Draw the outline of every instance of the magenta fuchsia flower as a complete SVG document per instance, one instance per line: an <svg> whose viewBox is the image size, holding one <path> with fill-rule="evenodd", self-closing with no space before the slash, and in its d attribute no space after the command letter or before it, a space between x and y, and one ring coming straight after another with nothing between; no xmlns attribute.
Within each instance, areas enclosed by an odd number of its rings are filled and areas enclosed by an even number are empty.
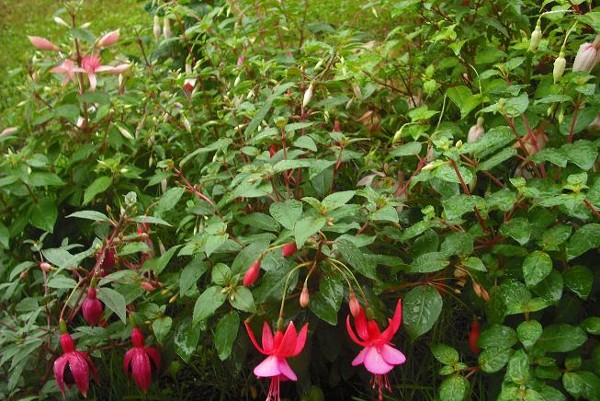
<svg viewBox="0 0 600 401"><path fill-rule="evenodd" d="M93 327L98 325L103 311L103 306L100 300L97 299L96 289L94 287L90 287L88 290L87 296L83 303L81 308L84 318L89 325Z"/></svg>
<svg viewBox="0 0 600 401"><path fill-rule="evenodd" d="M74 342L70 335L67 333L61 335L60 340L61 346L64 354L55 360L53 369L55 378L64 398L65 394L65 385L70 389L75 384L82 395L86 396L89 386L90 370L95 381L98 382L98 376L96 368L88 354L84 352L76 350Z"/></svg>
<svg viewBox="0 0 600 401"><path fill-rule="evenodd" d="M133 347L126 352L124 360L124 369L126 374L132 376L137 386L145 393L150 388L152 371L160 368L161 357L157 349L153 347L145 347L143 334L139 328L133 328L132 333L132 337Z"/></svg>
<svg viewBox="0 0 600 401"><path fill-rule="evenodd" d="M298 355L304 347L307 337L308 323L303 326L301 330L297 333L296 328L291 321L285 332L278 330L274 336L267 322L264 323L262 334L262 348L258 343L254 335L247 322L245 322L245 326L251 341L258 351L268 357L254 368L254 374L259 378L267 377L271 379L269 390L267 397L267 401L280 401L280 382L287 380L296 381L297 377L295 373L288 364L287 359Z"/></svg>
<svg viewBox="0 0 600 401"><path fill-rule="evenodd" d="M379 400L383 400L383 387L391 392L391 389L387 375L395 366L405 363L406 358L403 353L392 346L391 341L398 330L401 324L402 311L401 300L398 300L393 318L388 320L390 324L382 333L376 321L372 320L367 320L364 309L361 308L355 319L356 335L351 326L350 320L350 316L347 317L346 324L347 330L351 339L360 346L364 347L352 362L353 367L362 364L366 369L373 374L372 385L378 387L379 396Z"/></svg>
<svg viewBox="0 0 600 401"><path fill-rule="evenodd" d="M65 85L70 81L75 82L75 72L77 72L77 68L74 62L69 59L65 59L60 65L55 67L50 70L53 73L64 75L62 84Z"/></svg>

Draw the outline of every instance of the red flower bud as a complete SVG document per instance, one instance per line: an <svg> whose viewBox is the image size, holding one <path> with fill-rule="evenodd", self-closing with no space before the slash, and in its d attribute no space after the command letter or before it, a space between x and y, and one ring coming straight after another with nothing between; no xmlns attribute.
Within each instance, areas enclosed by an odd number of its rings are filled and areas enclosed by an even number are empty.
<svg viewBox="0 0 600 401"><path fill-rule="evenodd" d="M269 151L270 158L271 158L276 154L279 149L279 147L275 144L274 144L270 146Z"/></svg>
<svg viewBox="0 0 600 401"><path fill-rule="evenodd" d="M310 300L310 294L307 286L306 283L305 283L301 292L300 298L299 301L300 305L302 308L306 308L309 304Z"/></svg>
<svg viewBox="0 0 600 401"><path fill-rule="evenodd" d="M247 287L251 286L255 283L259 276L260 272L261 260L257 258L246 272L244 276L243 283L243 285Z"/></svg>
<svg viewBox="0 0 600 401"><path fill-rule="evenodd" d="M361 312L362 308L353 290L352 292L352 289L349 295L349 306L351 314L355 319Z"/></svg>
<svg viewBox="0 0 600 401"><path fill-rule="evenodd" d="M295 254L297 250L297 246L295 241L293 241L288 243L282 247L282 253L283 257L287 257L286 258Z"/></svg>
<svg viewBox="0 0 600 401"><path fill-rule="evenodd" d="M93 327L99 324L101 316L102 316L103 308L101 301L97 299L96 295L96 290L94 287L90 287L88 290L87 296L83 303L81 308L84 318L89 325Z"/></svg>
<svg viewBox="0 0 600 401"><path fill-rule="evenodd" d="M474 320L471 324L471 327L469 335L469 347L472 352L477 355L480 353L480 349L478 345L477 344L478 339L480 335L480 323L478 320Z"/></svg>

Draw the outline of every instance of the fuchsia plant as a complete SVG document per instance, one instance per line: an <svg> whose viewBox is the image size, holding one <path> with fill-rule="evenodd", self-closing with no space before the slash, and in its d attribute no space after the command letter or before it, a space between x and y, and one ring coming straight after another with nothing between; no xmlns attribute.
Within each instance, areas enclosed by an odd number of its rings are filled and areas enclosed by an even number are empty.
<svg viewBox="0 0 600 401"><path fill-rule="evenodd" d="M157 349L153 347L145 347L143 334L139 328L135 327L132 330L132 336L133 348L129 349L125 355L124 362L124 369L126 374L132 376L138 387L145 393L150 386L152 372L160 369L161 357Z"/></svg>
<svg viewBox="0 0 600 401"><path fill-rule="evenodd" d="M54 375L64 398L65 394L65 386L70 389L75 384L82 395L86 396L89 386L90 372L94 381L98 382L98 374L96 368L89 355L85 352L76 350L74 341L68 333L63 333L60 338L60 342L63 350L63 355L56 359L54 363Z"/></svg>

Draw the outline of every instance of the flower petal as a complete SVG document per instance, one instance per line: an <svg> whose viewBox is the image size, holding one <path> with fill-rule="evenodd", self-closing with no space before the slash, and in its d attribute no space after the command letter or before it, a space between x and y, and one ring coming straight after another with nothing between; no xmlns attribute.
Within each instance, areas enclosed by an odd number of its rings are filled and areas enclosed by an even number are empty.
<svg viewBox="0 0 600 401"><path fill-rule="evenodd" d="M159 371L161 362L161 357L160 353L156 348L152 347L147 347L146 346L145 351L148 355L150 358L150 362L155 364L154 365L157 371Z"/></svg>
<svg viewBox="0 0 600 401"><path fill-rule="evenodd" d="M353 341L359 345L364 347L367 344L360 340L359 340L351 326L350 319L350 315L348 315L346 321L346 327L349 335L352 340Z"/></svg>
<svg viewBox="0 0 600 401"><path fill-rule="evenodd" d="M66 356L62 354L62 356L55 360L53 367L55 379L56 379L58 386L64 396L65 394L64 372L66 365L68 361Z"/></svg>
<svg viewBox="0 0 600 401"><path fill-rule="evenodd" d="M306 342L307 337L308 323L306 323L302 328L298 334L296 341L296 345L294 351L291 356L295 356L301 353L304 346Z"/></svg>
<svg viewBox="0 0 600 401"><path fill-rule="evenodd" d="M388 364L383 358L378 347L367 347L364 359L364 365L367 370L371 373L376 374L385 374L393 369L393 365Z"/></svg>
<svg viewBox="0 0 600 401"><path fill-rule="evenodd" d="M131 362L131 369L132 375L138 387L145 393L150 386L151 382L151 369L149 357L146 353L143 348L139 348L135 347L133 355Z"/></svg>
<svg viewBox="0 0 600 401"><path fill-rule="evenodd" d="M389 325L384 331L382 335L385 339L386 342L391 340L398 330L401 324L402 316L402 310L401 299L398 300L395 311L393 316L389 323Z"/></svg>
<svg viewBox="0 0 600 401"><path fill-rule="evenodd" d="M281 341L281 343L276 352L278 356L284 357L288 357L292 356L293 352L295 351L297 340L297 334L295 326L293 322L290 322Z"/></svg>
<svg viewBox="0 0 600 401"><path fill-rule="evenodd" d="M357 356L353 359L352 364L352 366L356 366L364 363L365 356L367 352L368 349L372 347L365 347L367 348L362 349Z"/></svg>
<svg viewBox="0 0 600 401"><path fill-rule="evenodd" d="M260 346L257 341L254 334L251 329L248 323L249 322L244 322L245 327L249 337L252 343L259 352L263 354L267 354ZM263 330L263 343L264 341L264 328Z"/></svg>
<svg viewBox="0 0 600 401"><path fill-rule="evenodd" d="M278 366L279 369L282 375L286 377L288 379L293 381L297 381L297 377L295 373L291 368L285 358L277 358Z"/></svg>
<svg viewBox="0 0 600 401"><path fill-rule="evenodd" d="M356 316L355 321L355 325L356 331L359 336L362 340L367 341L369 340L368 323L366 317L365 311L361 307L360 313Z"/></svg>
<svg viewBox="0 0 600 401"><path fill-rule="evenodd" d="M272 352L273 348L273 334L269 325L266 321L263 325L262 336L262 343L264 350L263 354L269 354Z"/></svg>
<svg viewBox="0 0 600 401"><path fill-rule="evenodd" d="M381 348L381 354L385 362L391 365L399 365L405 363L406 359L405 355L400 351L393 347L385 343Z"/></svg>
<svg viewBox="0 0 600 401"><path fill-rule="evenodd" d="M88 78L90 85L90 89L91 91L95 91L97 84L97 79L95 74L93 73L88 73Z"/></svg>
<svg viewBox="0 0 600 401"><path fill-rule="evenodd" d="M258 378L267 377L273 377L278 376L282 373L279 368L278 358L274 356L269 356L258 365L254 369L254 373Z"/></svg>
<svg viewBox="0 0 600 401"><path fill-rule="evenodd" d="M68 359L68 363L76 385L80 393L85 396L89 387L89 366L85 358L80 355L80 352L72 352L65 354Z"/></svg>

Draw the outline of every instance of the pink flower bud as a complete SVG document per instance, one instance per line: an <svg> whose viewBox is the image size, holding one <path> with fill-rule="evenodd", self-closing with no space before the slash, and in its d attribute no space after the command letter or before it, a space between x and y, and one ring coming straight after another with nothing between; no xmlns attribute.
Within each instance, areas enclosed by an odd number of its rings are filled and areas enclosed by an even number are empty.
<svg viewBox="0 0 600 401"><path fill-rule="evenodd" d="M297 246L295 241L293 241L288 243L282 247L282 256L286 258L295 254L297 250Z"/></svg>
<svg viewBox="0 0 600 401"><path fill-rule="evenodd" d="M566 60L564 56L564 52L561 51L559 55L555 60L553 68L553 75L554 83L556 83L560 80L564 73L566 65Z"/></svg>
<svg viewBox="0 0 600 401"><path fill-rule="evenodd" d="M352 289L349 295L349 306L351 314L355 319L360 313L362 309L358 300L353 290L352 292Z"/></svg>
<svg viewBox="0 0 600 401"><path fill-rule="evenodd" d="M470 143L476 142L484 133L483 122L484 121L482 117L479 117L479 118L476 125L472 126L469 131L468 134L467 142Z"/></svg>
<svg viewBox="0 0 600 401"><path fill-rule="evenodd" d="M300 305L302 308L306 308L309 304L310 300L310 294L306 283L305 283L301 292L299 301Z"/></svg>
<svg viewBox="0 0 600 401"><path fill-rule="evenodd" d="M90 287L88 290L87 296L83 303L81 308L84 318L89 325L93 327L99 324L103 309L102 303L97 299L96 294L96 290L94 287Z"/></svg>
<svg viewBox="0 0 600 401"><path fill-rule="evenodd" d="M243 279L243 285L247 287L252 286L257 280L259 276L260 272L261 260L257 258L246 272Z"/></svg>
<svg viewBox="0 0 600 401"><path fill-rule="evenodd" d="M47 39L41 37L35 36L28 36L29 39L33 46L37 48L38 50L51 51L60 51L60 48Z"/></svg>
<svg viewBox="0 0 600 401"><path fill-rule="evenodd" d="M243 64L245 60L245 57L241 55L238 58L237 63L237 67L240 68Z"/></svg>
<svg viewBox="0 0 600 401"><path fill-rule="evenodd" d="M593 69L596 64L598 56L598 49L591 43L583 43L580 47L575 58L572 68L573 72L577 72L581 71L585 72L589 72Z"/></svg>
<svg viewBox="0 0 600 401"><path fill-rule="evenodd" d="M40 269L45 272L51 271L52 267L49 263L45 262L43 262L39 264Z"/></svg>
<svg viewBox="0 0 600 401"><path fill-rule="evenodd" d="M101 48L106 47L108 47L114 44L118 41L120 36L120 32L119 30L115 30L107 33L99 39L97 46Z"/></svg>

